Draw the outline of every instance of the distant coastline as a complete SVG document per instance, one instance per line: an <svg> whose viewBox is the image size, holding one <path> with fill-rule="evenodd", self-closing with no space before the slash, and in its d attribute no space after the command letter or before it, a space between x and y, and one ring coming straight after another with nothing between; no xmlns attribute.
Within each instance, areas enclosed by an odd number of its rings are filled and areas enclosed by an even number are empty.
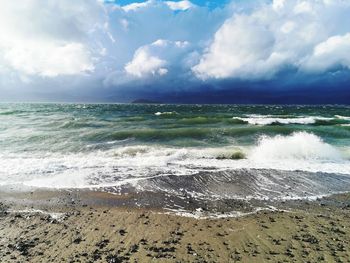
<svg viewBox="0 0 350 263"><path fill-rule="evenodd" d="M134 100L130 103L135 104L163 104L163 103L158 101L145 99L138 99Z"/></svg>

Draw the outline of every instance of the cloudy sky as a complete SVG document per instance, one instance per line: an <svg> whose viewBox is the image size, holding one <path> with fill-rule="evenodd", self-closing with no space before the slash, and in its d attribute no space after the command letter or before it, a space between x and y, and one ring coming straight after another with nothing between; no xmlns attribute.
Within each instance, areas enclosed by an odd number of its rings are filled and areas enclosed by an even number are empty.
<svg viewBox="0 0 350 263"><path fill-rule="evenodd" d="M145 1L113 0L26 0L20 1L0 0L0 101L53 101L126 102L141 98L157 100L165 102L206 103L350 103L350 1L344 0L194 0L173 1L151 0Z"/></svg>

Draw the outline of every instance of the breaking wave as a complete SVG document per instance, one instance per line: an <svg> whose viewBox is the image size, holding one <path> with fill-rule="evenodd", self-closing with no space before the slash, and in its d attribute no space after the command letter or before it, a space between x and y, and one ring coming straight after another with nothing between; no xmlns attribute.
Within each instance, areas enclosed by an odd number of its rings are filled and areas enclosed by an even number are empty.
<svg viewBox="0 0 350 263"><path fill-rule="evenodd" d="M348 116L335 115L336 118L344 120L349 120L350 122L350 117Z"/></svg>
<svg viewBox="0 0 350 263"><path fill-rule="evenodd" d="M298 160L302 159L307 160L323 160L338 161L342 160L341 153L336 149L332 146L326 143L319 137L313 134L305 132L296 132L289 136L283 136L279 135L272 137L262 136L259 140L258 146L253 150L250 156L253 160L260 160L283 159Z"/></svg>
<svg viewBox="0 0 350 263"><path fill-rule="evenodd" d="M174 111L170 112L158 112L154 113L154 115L159 116L163 116L166 115L164 116L171 115L177 115L178 113Z"/></svg>
<svg viewBox="0 0 350 263"><path fill-rule="evenodd" d="M322 117L318 116L314 117L313 116L307 117L294 117L286 116L266 115L250 115L247 117L236 117L232 118L235 119L243 121L246 123L253 125L264 125L281 124L285 125L290 124L298 124L305 125L316 124L320 122L324 123L326 122L330 122L335 119L333 118Z"/></svg>
<svg viewBox="0 0 350 263"><path fill-rule="evenodd" d="M319 137L311 133L303 132L297 132L290 135L262 136L258 140L255 146L239 146L208 148L203 147L181 148L151 145L121 146L104 151L99 150L86 153L67 153L28 154L24 153L0 156L0 176L1 184L22 184L34 186L58 188L72 188L99 187L122 184L131 180L137 180L154 176L175 175L189 175L208 170L213 170L266 169L288 171L297 171L332 173L345 174L350 175L349 150L336 147L326 143Z"/></svg>

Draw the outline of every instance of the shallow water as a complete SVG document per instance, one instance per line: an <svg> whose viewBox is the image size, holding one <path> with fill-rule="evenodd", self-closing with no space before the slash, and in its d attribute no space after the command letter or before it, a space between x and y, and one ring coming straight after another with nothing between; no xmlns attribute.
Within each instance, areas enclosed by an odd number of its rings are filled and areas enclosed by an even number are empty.
<svg viewBox="0 0 350 263"><path fill-rule="evenodd" d="M180 187L189 193L188 177L198 181L198 185L206 194L194 191L193 196L204 198L228 198L248 198L252 196L259 198L287 198L308 197L350 190L350 108L343 106L256 106L220 105L160 105L113 104L0 104L0 185L17 185L54 188L97 188L112 191L125 184L133 185L140 190L169 192L175 195ZM150 184L154 178L174 176L173 187L159 183Z"/></svg>

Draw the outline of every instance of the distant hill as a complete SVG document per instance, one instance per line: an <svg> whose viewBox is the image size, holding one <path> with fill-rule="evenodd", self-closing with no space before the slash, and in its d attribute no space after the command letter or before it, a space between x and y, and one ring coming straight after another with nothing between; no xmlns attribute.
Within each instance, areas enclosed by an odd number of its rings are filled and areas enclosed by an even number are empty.
<svg viewBox="0 0 350 263"><path fill-rule="evenodd" d="M161 102L157 101L150 100L146 99L137 99L133 101L130 103L137 104L162 104Z"/></svg>

